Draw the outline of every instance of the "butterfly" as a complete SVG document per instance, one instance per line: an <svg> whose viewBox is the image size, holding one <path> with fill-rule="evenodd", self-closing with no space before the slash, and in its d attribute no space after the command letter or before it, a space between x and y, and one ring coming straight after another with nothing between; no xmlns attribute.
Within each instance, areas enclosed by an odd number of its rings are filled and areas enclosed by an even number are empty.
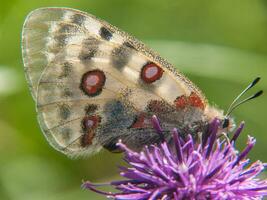
<svg viewBox="0 0 267 200"><path fill-rule="evenodd" d="M177 127L184 134L203 132L212 119L216 117L221 121L222 129L226 129L233 125L223 114L221 110L209 105L204 95L191 81L178 71L168 62L135 38L104 21L99 19L92 15L77 10L66 8L41 8L31 12L27 17L24 24L22 36L22 50L25 73L33 98L36 103L39 124L48 142L57 150L70 156L90 155L104 148L112 152L118 151L116 144L119 139L129 147L135 149L140 149L145 145L155 143L160 139L151 124L151 116L156 115L159 119L167 139L171 129Z"/></svg>

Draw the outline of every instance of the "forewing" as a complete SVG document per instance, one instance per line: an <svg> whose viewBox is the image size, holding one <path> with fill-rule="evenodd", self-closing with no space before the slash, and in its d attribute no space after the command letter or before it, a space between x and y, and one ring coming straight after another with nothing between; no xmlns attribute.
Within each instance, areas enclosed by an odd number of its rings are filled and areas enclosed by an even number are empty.
<svg viewBox="0 0 267 200"><path fill-rule="evenodd" d="M144 113L160 110L159 106L175 108L178 97L188 97L193 94L199 100L196 105L203 109L205 105L205 99L197 88L187 79L173 68L170 64L132 37L105 22L85 13L75 10L63 8L44 8L33 11L27 18L24 25L22 47L26 75L30 86L33 97L36 101L40 125L51 145L58 150L69 155L79 155L83 153L90 153L98 150L103 145L108 145L109 141L128 135L124 138L132 137L127 133L142 133L141 128L147 128L148 132L151 127L146 123Z"/></svg>

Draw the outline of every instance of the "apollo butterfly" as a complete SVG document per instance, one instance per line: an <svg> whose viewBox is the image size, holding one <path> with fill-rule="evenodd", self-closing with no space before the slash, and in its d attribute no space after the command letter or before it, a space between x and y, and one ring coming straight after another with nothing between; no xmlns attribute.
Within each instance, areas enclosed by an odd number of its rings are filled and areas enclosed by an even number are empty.
<svg viewBox="0 0 267 200"><path fill-rule="evenodd" d="M189 80L164 59L133 37L113 26L89 14L77 10L65 8L41 8L30 13L25 21L22 37L22 51L26 75L32 95L35 101L40 126L49 143L57 150L70 156L88 155L96 152L103 148L113 151L118 151L116 144L119 139L133 149L141 149L144 145L154 143L160 139L150 123L151 116L156 115L162 124L163 132L167 139L172 128L177 127L185 134L203 132L207 125L215 116L222 121L222 130L233 125L225 120L223 112L209 105L201 91Z"/></svg>

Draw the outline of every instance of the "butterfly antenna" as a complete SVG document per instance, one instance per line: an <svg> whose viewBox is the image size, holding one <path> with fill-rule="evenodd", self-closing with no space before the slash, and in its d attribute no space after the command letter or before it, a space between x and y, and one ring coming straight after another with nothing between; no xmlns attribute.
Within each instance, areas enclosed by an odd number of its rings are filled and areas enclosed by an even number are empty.
<svg viewBox="0 0 267 200"><path fill-rule="evenodd" d="M262 90L251 96L235 105L235 104L247 91L253 87L259 82L260 78L261 77L257 77L235 98L229 107L226 113L226 116L229 116L230 114L235 108L244 103L261 95L263 92Z"/></svg>
<svg viewBox="0 0 267 200"><path fill-rule="evenodd" d="M253 95L245 99L233 106L229 112L228 112L227 116L229 116L232 112L234 110L239 106L244 103L256 98L262 95L263 93L263 91L261 90L259 91Z"/></svg>

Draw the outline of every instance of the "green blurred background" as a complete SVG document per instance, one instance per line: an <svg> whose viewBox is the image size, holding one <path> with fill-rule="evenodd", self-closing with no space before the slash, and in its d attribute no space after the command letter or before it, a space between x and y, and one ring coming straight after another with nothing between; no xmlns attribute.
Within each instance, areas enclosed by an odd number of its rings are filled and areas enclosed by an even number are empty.
<svg viewBox="0 0 267 200"><path fill-rule="evenodd" d="M108 181L116 176L121 155L104 152L86 159L72 160L57 152L48 145L40 130L36 119L35 106L28 89L24 76L20 45L22 24L27 14L34 9L46 6L60 6L76 8L93 14L130 33L150 46L174 64L200 87L209 99L210 103L218 105L221 109L226 109L235 96L256 76L261 76L262 80L258 87L255 91L260 88L267 91L267 0L164 0L82 0L78 1L60 0L49 0L45 1L31 0L1 0L0 7L0 200L38 200L105 199L88 191L80 190L81 180L90 180L96 182ZM257 137L257 143L250 156L252 160L260 159L267 162L266 146L267 142L266 126L267 120L267 95L264 96L239 108L233 113L237 122L245 120L247 125L239 143L239 148L243 148L246 141L247 134Z"/></svg>

